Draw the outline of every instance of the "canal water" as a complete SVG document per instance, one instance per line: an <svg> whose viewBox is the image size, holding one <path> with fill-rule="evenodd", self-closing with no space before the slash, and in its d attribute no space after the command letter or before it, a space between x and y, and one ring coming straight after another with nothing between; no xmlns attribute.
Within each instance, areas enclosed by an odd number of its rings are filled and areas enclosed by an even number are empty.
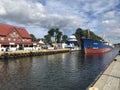
<svg viewBox="0 0 120 90"><path fill-rule="evenodd" d="M79 51L64 53L51 55L39 56L34 57L30 57L15 59L4 60L0 60L0 90L85 90L94 80L99 74L114 58L118 53L119 48L116 48L109 52L102 54L96 54L87 56L83 54L83 53Z"/></svg>

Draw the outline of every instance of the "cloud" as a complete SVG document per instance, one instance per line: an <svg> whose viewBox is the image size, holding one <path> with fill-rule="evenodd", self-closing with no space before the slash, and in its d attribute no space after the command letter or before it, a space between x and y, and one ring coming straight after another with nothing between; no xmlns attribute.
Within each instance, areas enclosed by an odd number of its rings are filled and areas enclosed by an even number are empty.
<svg viewBox="0 0 120 90"><path fill-rule="evenodd" d="M34 32L34 29L37 31L43 30L41 31L42 33L44 29L46 33L48 29L55 28L59 28L68 34L74 30L79 27L88 28L88 21L91 26L90 28L94 31L99 35L101 34L98 32L102 32L105 31L105 32L109 31L109 32L115 34L112 36L115 36L112 38L117 38L118 36L119 35L115 35L116 33L112 30L119 32L120 32L119 27L120 29L120 17L119 19L120 13L119 9L120 1L118 0L108 0L110 1L104 0L61 0L18 0L0 0L0 22L3 23L12 23L27 27L29 27L29 32L32 33ZM110 23L104 23L103 25L103 21L107 21ZM37 33L35 34L38 36L39 36ZM36 28L37 26L37 29L34 28Z"/></svg>
<svg viewBox="0 0 120 90"><path fill-rule="evenodd" d="M38 2L34 2L30 1L28 2L24 0L20 0L19 2L16 0L1 0L0 7L1 5L0 10L0 17L7 22L7 21L20 23L21 24L32 25L39 26L43 28L52 28L56 27L61 28L66 28L66 26L68 26L72 27L74 24L74 22L77 22L78 20L79 19L80 22L80 19L82 23L83 20L84 21L82 18L71 15L67 15L65 16L57 14L59 13L54 13L50 12L48 13L47 9L45 9L46 7L42 5L42 4ZM57 7L56 5L54 8ZM7 8L6 6L7 4ZM77 23L81 23L79 22ZM61 5L62 7L62 4ZM73 24L72 22L73 21Z"/></svg>
<svg viewBox="0 0 120 90"><path fill-rule="evenodd" d="M107 11L109 12L104 13L103 18L103 23L102 21L103 25L103 31L106 32L107 36L107 38L108 38L113 42L119 42L120 37L120 19L118 15L120 14L120 12L113 10L111 11ZM117 38L118 40L114 40ZM118 38L119 38L119 39L118 39Z"/></svg>
<svg viewBox="0 0 120 90"><path fill-rule="evenodd" d="M3 20L15 22L26 24L26 23L34 21L36 18L34 18L40 16L44 15L45 10L44 9L44 8L41 4L37 3L33 3L29 1L29 2L24 1L26 0L20 0L19 2L16 0L8 0L10 1L6 0L1 0L0 3L1 1L0 5L3 11L1 12L7 12L3 14L5 15L1 14L3 13L0 13L0 17L4 19Z"/></svg>

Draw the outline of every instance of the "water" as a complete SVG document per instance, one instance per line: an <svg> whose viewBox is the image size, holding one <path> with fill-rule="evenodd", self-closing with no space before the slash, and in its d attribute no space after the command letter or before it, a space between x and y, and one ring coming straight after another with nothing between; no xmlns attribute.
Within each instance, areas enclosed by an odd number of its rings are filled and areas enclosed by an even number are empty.
<svg viewBox="0 0 120 90"><path fill-rule="evenodd" d="M58 54L42 56L34 57L19 58L19 59L0 60L0 90L85 90L88 85L94 81L94 80L97 76L113 59L118 53L118 47L110 52L102 54L98 54L86 56L84 55L80 52L75 52Z"/></svg>

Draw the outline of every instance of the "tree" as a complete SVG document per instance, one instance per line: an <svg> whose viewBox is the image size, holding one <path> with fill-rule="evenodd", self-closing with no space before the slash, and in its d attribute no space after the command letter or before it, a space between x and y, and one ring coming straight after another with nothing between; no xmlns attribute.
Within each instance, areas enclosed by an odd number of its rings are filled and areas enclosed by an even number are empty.
<svg viewBox="0 0 120 90"><path fill-rule="evenodd" d="M66 42L68 37L67 35L63 35L62 38L62 42Z"/></svg>
<svg viewBox="0 0 120 90"><path fill-rule="evenodd" d="M37 41L36 37L32 34L29 35L32 37L32 41L34 42Z"/></svg>
<svg viewBox="0 0 120 90"><path fill-rule="evenodd" d="M76 38L79 40L79 39L84 37L85 35L84 31L80 28L78 28L75 33Z"/></svg>
<svg viewBox="0 0 120 90"><path fill-rule="evenodd" d="M48 32L48 35L44 36L44 37L48 44L49 43L56 42L57 43L61 43L62 42L61 37L62 39L62 32L59 31L59 28L54 29L53 27L52 30L51 28ZM53 39L54 37L55 41L50 40Z"/></svg>
<svg viewBox="0 0 120 90"><path fill-rule="evenodd" d="M82 38L90 38L99 40L103 40L102 39L101 37L97 35L93 32L89 30L90 37L88 37L88 29L86 30L84 30L80 28L78 28L75 33L75 35L78 41L79 40Z"/></svg>
<svg viewBox="0 0 120 90"><path fill-rule="evenodd" d="M49 30L48 33L49 35L54 37L55 28L54 30L53 28Z"/></svg>
<svg viewBox="0 0 120 90"><path fill-rule="evenodd" d="M50 43L51 44L52 43L51 36L52 35L47 34L49 35L45 35L44 37L45 39L45 43Z"/></svg>
<svg viewBox="0 0 120 90"><path fill-rule="evenodd" d="M32 41L35 42L39 42L40 40L40 38L37 38L32 34L29 35L32 37Z"/></svg>
<svg viewBox="0 0 120 90"><path fill-rule="evenodd" d="M57 37L56 35L57 43L58 43L62 42L61 41L62 32L58 32Z"/></svg>

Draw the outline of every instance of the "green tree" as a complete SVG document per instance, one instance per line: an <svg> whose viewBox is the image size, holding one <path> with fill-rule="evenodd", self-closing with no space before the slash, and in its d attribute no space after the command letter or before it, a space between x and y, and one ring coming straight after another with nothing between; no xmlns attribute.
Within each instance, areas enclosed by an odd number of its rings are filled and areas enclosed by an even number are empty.
<svg viewBox="0 0 120 90"><path fill-rule="evenodd" d="M58 32L57 37L56 35L57 43L60 43L61 42L62 32Z"/></svg>
<svg viewBox="0 0 120 90"><path fill-rule="evenodd" d="M89 32L87 28L87 30L84 30L80 28L78 28L75 33L75 35L78 41L79 40L82 38L90 38L100 40L102 40L102 38L94 33L95 32L90 31L89 29ZM90 35L89 36L91 37L88 37L88 31Z"/></svg>
<svg viewBox="0 0 120 90"><path fill-rule="evenodd" d="M48 39L45 41L48 41L48 43L52 42L51 38L54 37L55 38L55 42L60 43L61 42L62 32L60 32L58 28L55 29L53 28L48 31L48 35L45 36L45 39Z"/></svg>
<svg viewBox="0 0 120 90"><path fill-rule="evenodd" d="M55 28L53 28L49 30L47 35L44 36L44 38L46 42L51 44L51 43L55 42L58 43L65 42L67 38L67 35L63 35L62 37L62 32L58 30L60 29L58 28L53 29ZM55 41L50 40L53 38L55 38Z"/></svg>
<svg viewBox="0 0 120 90"><path fill-rule="evenodd" d="M62 37L62 41L63 43L67 41L68 37L67 35L63 35Z"/></svg>
<svg viewBox="0 0 120 90"><path fill-rule="evenodd" d="M45 35L44 37L45 39L45 43L50 43L51 44L52 43L51 36L52 35L47 34L49 35Z"/></svg>
<svg viewBox="0 0 120 90"><path fill-rule="evenodd" d="M89 34L90 37L89 38L93 39L102 40L102 38L94 33L94 32L91 31L89 32L90 36ZM87 34L88 30L84 30L85 33L86 31L86 38L88 38L88 34L87 36L88 32Z"/></svg>
<svg viewBox="0 0 120 90"><path fill-rule="evenodd" d="M79 40L79 39L84 37L85 35L84 31L80 28L78 28L75 33L76 38Z"/></svg>
<svg viewBox="0 0 120 90"><path fill-rule="evenodd" d="M49 35L53 37L54 36L55 28L54 30L53 28L49 30L48 33Z"/></svg>
<svg viewBox="0 0 120 90"><path fill-rule="evenodd" d="M29 35L32 37L32 41L35 42L39 42L40 40L40 38L37 38L32 34Z"/></svg>
<svg viewBox="0 0 120 90"><path fill-rule="evenodd" d="M37 41L36 37L32 34L29 35L32 37L32 41L34 42Z"/></svg>

